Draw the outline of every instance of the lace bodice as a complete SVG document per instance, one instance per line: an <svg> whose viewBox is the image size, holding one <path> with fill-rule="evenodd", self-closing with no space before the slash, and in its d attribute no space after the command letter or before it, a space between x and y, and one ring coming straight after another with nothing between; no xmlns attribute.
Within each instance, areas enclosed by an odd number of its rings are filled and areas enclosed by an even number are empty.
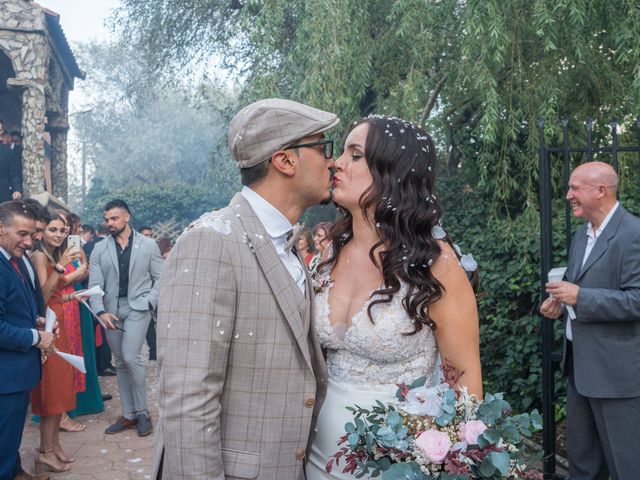
<svg viewBox="0 0 640 480"><path fill-rule="evenodd" d="M372 307L372 314L375 324L371 322L367 313L367 307L376 296L369 300L358 313L352 317L352 325L345 331L336 330L329 322L329 302L330 283L326 277L318 279L326 285L315 297L313 317L321 345L327 349L327 366L329 377L336 381L370 385L394 384L400 382L410 382L421 376L431 378L435 369L438 350L434 334L430 328L426 327L413 335L402 335L414 331L413 323L401 304L406 291L405 284L389 303L377 304Z"/></svg>

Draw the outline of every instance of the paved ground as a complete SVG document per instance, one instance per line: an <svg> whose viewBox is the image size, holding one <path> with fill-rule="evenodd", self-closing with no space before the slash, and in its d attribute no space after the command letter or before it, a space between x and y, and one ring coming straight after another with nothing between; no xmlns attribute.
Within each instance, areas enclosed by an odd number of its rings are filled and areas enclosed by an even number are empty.
<svg viewBox="0 0 640 480"><path fill-rule="evenodd" d="M103 393L111 393L114 398L105 403L105 411L99 414L78 417L77 419L87 425L87 430L83 432L60 432L61 445L67 454L75 458L71 472L62 474L50 474L52 479L85 480L133 480L150 479L153 457L154 434L142 438L137 436L135 429L128 430L119 434L109 435L104 434L104 430L121 414L120 403L117 393L115 377L100 377ZM39 432L38 425L30 421L29 414L20 451L23 465L28 472L33 472L35 450L39 444ZM157 420L158 387L156 362L148 362L146 366L148 374L147 381L148 403L154 427ZM143 350L143 355L146 356L147 352Z"/></svg>

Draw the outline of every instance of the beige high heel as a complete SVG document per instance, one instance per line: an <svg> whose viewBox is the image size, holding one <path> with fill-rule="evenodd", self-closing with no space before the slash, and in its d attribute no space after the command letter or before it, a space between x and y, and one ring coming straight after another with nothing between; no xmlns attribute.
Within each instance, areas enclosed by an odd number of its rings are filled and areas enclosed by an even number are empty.
<svg viewBox="0 0 640 480"><path fill-rule="evenodd" d="M62 465L56 464L56 462L46 456L49 454L53 454L55 460L59 461L53 449L41 451L37 458L34 461L34 470L35 474L41 474L45 472L63 473L71 471L71 466L67 463L62 463Z"/></svg>
<svg viewBox="0 0 640 480"><path fill-rule="evenodd" d="M74 463L75 459L71 457L67 457L62 448L58 445L53 448L53 451L58 460L63 463L67 464ZM44 450L38 449L36 450L41 453L45 453Z"/></svg>
<svg viewBox="0 0 640 480"><path fill-rule="evenodd" d="M63 412L59 427L60 431L71 432L81 432L86 430L86 425L75 421L69 417L66 413Z"/></svg>

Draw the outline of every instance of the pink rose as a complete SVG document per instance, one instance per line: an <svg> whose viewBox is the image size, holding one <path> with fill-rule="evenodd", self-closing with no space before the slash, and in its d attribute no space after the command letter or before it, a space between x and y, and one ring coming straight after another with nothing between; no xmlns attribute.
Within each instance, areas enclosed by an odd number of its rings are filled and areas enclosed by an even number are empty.
<svg viewBox="0 0 640 480"><path fill-rule="evenodd" d="M430 462L435 464L442 463L447 455L452 445L452 442L447 434L433 429L431 429L424 432L417 437L415 441L415 446L420 449Z"/></svg>
<svg viewBox="0 0 640 480"><path fill-rule="evenodd" d="M479 420L470 420L469 422L463 423L459 426L459 436L460 440L468 444L477 445L479 435L483 433L487 428L483 422Z"/></svg>

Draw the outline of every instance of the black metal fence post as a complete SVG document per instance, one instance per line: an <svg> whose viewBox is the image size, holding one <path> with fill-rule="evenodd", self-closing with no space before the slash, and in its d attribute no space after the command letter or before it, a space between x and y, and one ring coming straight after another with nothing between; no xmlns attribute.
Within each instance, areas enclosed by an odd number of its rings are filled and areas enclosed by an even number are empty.
<svg viewBox="0 0 640 480"><path fill-rule="evenodd" d="M564 116L561 122L563 127L563 191L568 184L570 172L569 146L568 117ZM566 251L568 256L572 237L571 224L571 207L569 202L565 202L565 231Z"/></svg>
<svg viewBox="0 0 640 480"><path fill-rule="evenodd" d="M618 172L618 161L617 157L618 151L618 138L617 134L618 126L618 122L616 118L613 118L610 124L612 131L612 145L611 149L612 159L612 165L615 171Z"/></svg>
<svg viewBox="0 0 640 480"><path fill-rule="evenodd" d="M543 388L543 425L544 473L545 479L553 478L555 471L555 440L554 373L552 353L553 345L553 320L542 318L542 366ZM538 124L540 135L539 162L540 228L541 256L541 294L543 299L547 297L545 286L547 276L552 264L552 192L551 173L549 155L544 142L544 120L539 118Z"/></svg>

